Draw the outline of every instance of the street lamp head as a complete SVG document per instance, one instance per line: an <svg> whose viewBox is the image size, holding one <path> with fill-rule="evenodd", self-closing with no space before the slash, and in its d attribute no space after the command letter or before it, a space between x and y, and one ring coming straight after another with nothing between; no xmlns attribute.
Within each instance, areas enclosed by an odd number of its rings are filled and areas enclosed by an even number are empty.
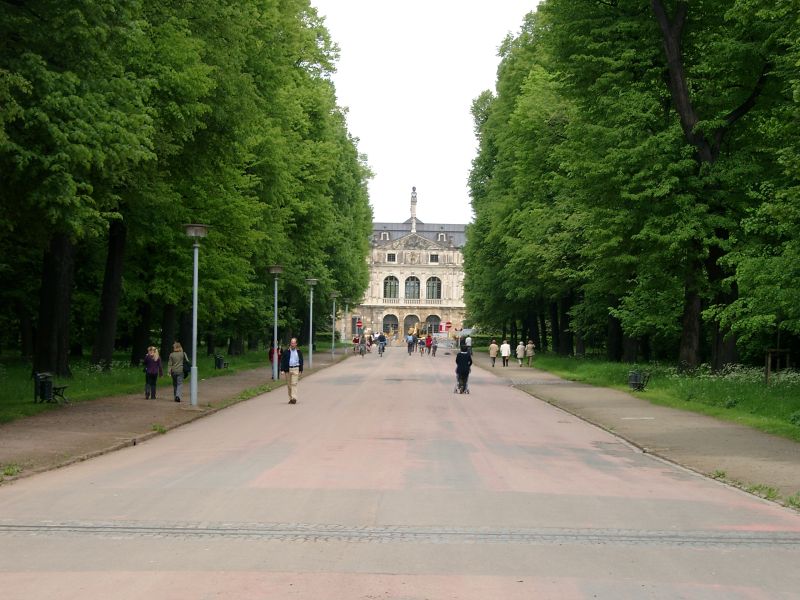
<svg viewBox="0 0 800 600"><path fill-rule="evenodd" d="M203 224L185 224L184 229L187 236L196 239L203 238L207 236L208 226Z"/></svg>
<svg viewBox="0 0 800 600"><path fill-rule="evenodd" d="M308 285L312 287L318 283L318 279L312 278L310 278L305 279L305 280Z"/></svg>
<svg viewBox="0 0 800 600"><path fill-rule="evenodd" d="M269 273L276 275L280 275L283 271L283 267L281 265L275 264L277 265L273 265L269 266Z"/></svg>

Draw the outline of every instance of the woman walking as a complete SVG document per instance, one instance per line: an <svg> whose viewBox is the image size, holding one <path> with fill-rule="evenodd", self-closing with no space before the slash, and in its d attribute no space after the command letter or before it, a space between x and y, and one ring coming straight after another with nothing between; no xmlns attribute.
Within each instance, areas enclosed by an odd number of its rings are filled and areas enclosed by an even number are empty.
<svg viewBox="0 0 800 600"><path fill-rule="evenodd" d="M174 399L175 402L180 402L182 397L182 386L184 377L183 373L183 369L185 354L180 343L176 341L173 345L173 352L169 355L168 364L168 371L172 378L173 383Z"/></svg>
<svg viewBox="0 0 800 600"><path fill-rule="evenodd" d="M163 375L163 371L160 356L158 350L153 346L149 346L144 360L145 382L145 395L146 399L156 399L156 389L158 377Z"/></svg>
<svg viewBox="0 0 800 600"><path fill-rule="evenodd" d="M532 366L532 362L535 355L535 345L532 340L529 339L525 348L525 355L527 358L527 366L530 367Z"/></svg>

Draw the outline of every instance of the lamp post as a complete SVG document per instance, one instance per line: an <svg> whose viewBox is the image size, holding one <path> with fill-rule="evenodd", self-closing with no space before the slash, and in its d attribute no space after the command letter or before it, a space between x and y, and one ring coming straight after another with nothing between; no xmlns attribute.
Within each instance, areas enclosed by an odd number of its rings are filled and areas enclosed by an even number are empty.
<svg viewBox="0 0 800 600"><path fill-rule="evenodd" d="M205 224L186 224L184 227L186 235L193 239L193 289L192 312L192 354L191 356L192 366L190 370L190 405L195 408L198 404L197 391L198 387L197 342L198 285L199 245L199 239L206 237L208 228Z"/></svg>
<svg viewBox="0 0 800 600"><path fill-rule="evenodd" d="M274 275L273 313L274 317L273 322L273 374L272 372L273 379L278 380L278 292L278 277L283 271L283 267L280 265L273 265L269 267L269 272Z"/></svg>
<svg viewBox="0 0 800 600"><path fill-rule="evenodd" d="M318 279L312 278L308 278L304 281L309 285L310 292L309 311L309 337L308 362L309 368L313 368L313 294L314 286L318 283Z"/></svg>
<svg viewBox="0 0 800 600"><path fill-rule="evenodd" d="M336 304L336 298L341 294L337 291L332 291L330 294L333 302L332 315L332 335L331 354L333 359L335 352L335 336Z"/></svg>
<svg viewBox="0 0 800 600"><path fill-rule="evenodd" d="M343 300L345 304L345 310L343 316L342 331L340 340L348 339L350 338L345 336L349 335L346 332L346 325L348 321L349 307L349 299L345 298Z"/></svg>

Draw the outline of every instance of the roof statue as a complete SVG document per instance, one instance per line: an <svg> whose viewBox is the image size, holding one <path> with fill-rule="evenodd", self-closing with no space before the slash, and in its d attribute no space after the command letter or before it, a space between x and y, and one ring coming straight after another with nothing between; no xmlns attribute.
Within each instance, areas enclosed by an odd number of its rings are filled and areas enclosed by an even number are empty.
<svg viewBox="0 0 800 600"><path fill-rule="evenodd" d="M411 232L416 234L416 210L417 198L416 187L412 185L411 202Z"/></svg>

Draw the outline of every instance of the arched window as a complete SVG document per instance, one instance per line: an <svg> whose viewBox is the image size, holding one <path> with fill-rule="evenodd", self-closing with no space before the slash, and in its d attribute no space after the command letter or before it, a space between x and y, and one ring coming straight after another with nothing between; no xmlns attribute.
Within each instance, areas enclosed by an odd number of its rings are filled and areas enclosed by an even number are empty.
<svg viewBox="0 0 800 600"><path fill-rule="evenodd" d="M410 299L420 299L420 282L418 278L414 276L405 279L405 298Z"/></svg>
<svg viewBox="0 0 800 600"><path fill-rule="evenodd" d="M419 327L420 319L415 315L407 315L404 319L404 335L410 333L415 332L419 333Z"/></svg>
<svg viewBox="0 0 800 600"><path fill-rule="evenodd" d="M399 280L393 276L389 276L384 279L384 298L398 298L399 290Z"/></svg>
<svg viewBox="0 0 800 600"><path fill-rule="evenodd" d="M389 334L395 334L398 330L399 326L399 322L397 316L392 314L384 315L383 322L383 332Z"/></svg>
<svg viewBox="0 0 800 600"><path fill-rule="evenodd" d="M425 328L427 333L435 333L439 331L440 327L441 320L438 315L429 315L426 320Z"/></svg>
<svg viewBox="0 0 800 600"><path fill-rule="evenodd" d="M441 280L437 277L432 277L427 280L426 289L426 299L441 299Z"/></svg>

